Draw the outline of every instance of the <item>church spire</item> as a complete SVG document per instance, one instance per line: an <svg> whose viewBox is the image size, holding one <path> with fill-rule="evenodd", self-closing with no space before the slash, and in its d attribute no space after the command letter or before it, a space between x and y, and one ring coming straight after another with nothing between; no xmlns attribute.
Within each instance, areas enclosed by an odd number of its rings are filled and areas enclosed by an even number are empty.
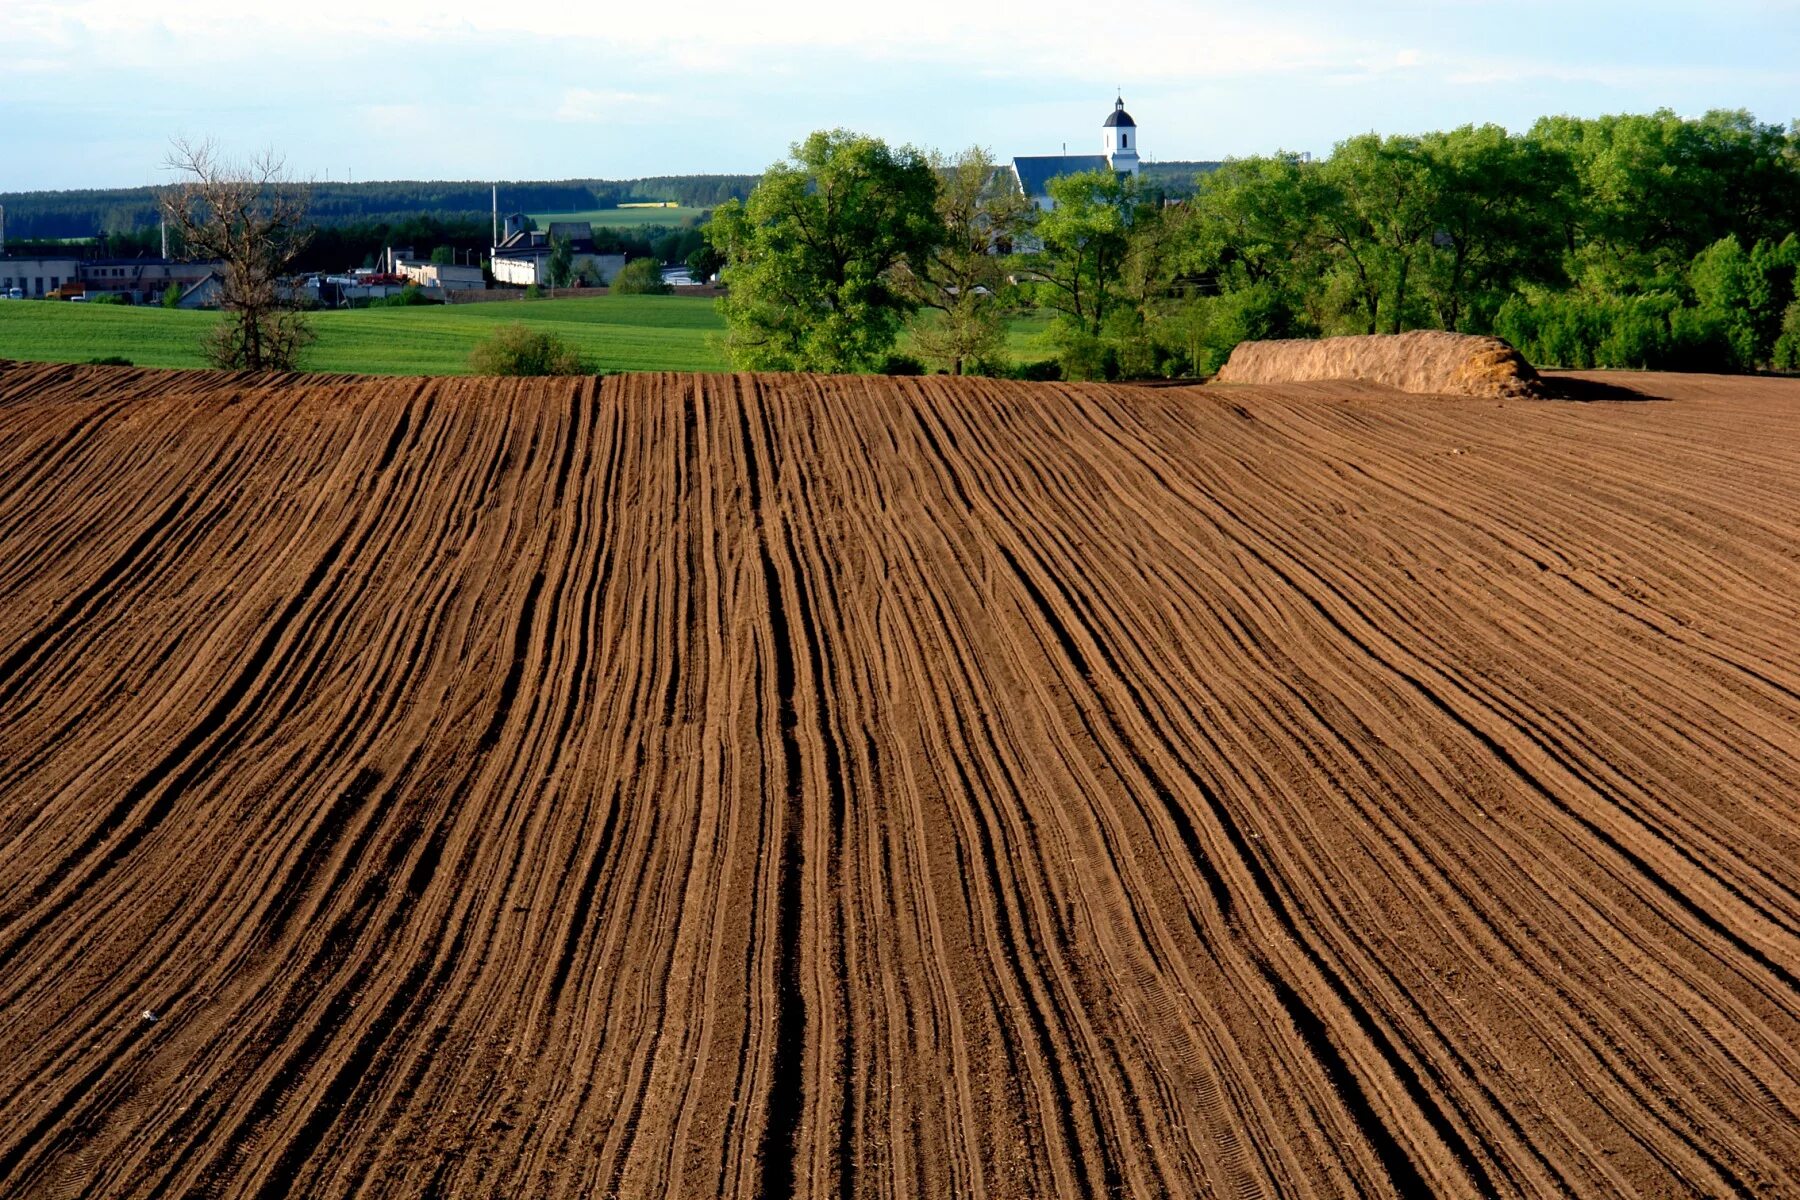
<svg viewBox="0 0 1800 1200"><path fill-rule="evenodd" d="M1115 102L1115 107L1103 123L1103 150L1114 170L1135 175L1139 169L1136 122L1124 108L1121 91Z"/></svg>

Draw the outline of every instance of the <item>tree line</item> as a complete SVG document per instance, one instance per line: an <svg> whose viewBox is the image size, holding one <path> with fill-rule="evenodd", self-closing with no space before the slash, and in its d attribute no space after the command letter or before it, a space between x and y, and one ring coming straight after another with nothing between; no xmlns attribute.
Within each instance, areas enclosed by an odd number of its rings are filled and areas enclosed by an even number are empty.
<svg viewBox="0 0 1800 1200"><path fill-rule="evenodd" d="M1210 374L1240 340L1433 329L1499 334L1541 365L1713 370L1800 369L1800 129L1761 123L1742 110L1686 119L1662 110L1648 115L1544 118L1520 135L1490 124L1420 135L1351 137L1318 162L1283 154L1232 160L1197 175L1184 196L1162 179L1099 172L1061 177L1048 186L1054 206L1036 210L983 150L946 158L841 131L815 133L767 173L745 201L723 204L705 232L725 263L728 347L739 366L832 371L888 368L903 331L926 364L946 371L1055 371L1072 378ZM1048 314L1054 367L1005 361L1004 321L1030 308Z"/></svg>
<svg viewBox="0 0 1800 1200"><path fill-rule="evenodd" d="M364 183L314 182L309 185L308 218L317 226L397 224L420 219L478 222L488 229L492 198L491 185L483 182L381 181ZM6 208L8 242L142 234L158 226L160 188L134 188L0 193L0 204ZM612 208L624 203L672 200L687 207L712 208L729 199L745 197L757 180L754 175L713 174L651 177L623 181L592 180L500 182L503 212L556 212Z"/></svg>

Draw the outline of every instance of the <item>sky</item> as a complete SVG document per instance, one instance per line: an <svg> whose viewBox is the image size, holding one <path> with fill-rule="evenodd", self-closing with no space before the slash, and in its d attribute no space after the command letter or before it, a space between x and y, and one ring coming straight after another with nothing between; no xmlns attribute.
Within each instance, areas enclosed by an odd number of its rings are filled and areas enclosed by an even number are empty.
<svg viewBox="0 0 1800 1200"><path fill-rule="evenodd" d="M1338 139L1369 131L1401 134L1490 121L1519 131L1541 115L1743 108L1780 125L1800 117L1800 0L1569 0L1214 3L1210 0L1135 0L1128 4L931 0L872 6L851 0L695 0L554 6L444 0L312 0L280 6L259 0L0 0L0 191L161 184L171 137L210 138L237 158L274 148L299 179L553 179L760 171L813 129L843 127L946 152L978 144L1000 155L1099 151L1100 124L1122 91L1148 159L1202 160L1286 150L1326 154Z"/></svg>

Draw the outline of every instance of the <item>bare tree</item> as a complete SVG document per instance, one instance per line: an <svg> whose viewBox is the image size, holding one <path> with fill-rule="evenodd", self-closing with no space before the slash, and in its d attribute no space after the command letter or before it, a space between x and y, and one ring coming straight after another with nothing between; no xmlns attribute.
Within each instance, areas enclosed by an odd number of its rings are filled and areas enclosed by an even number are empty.
<svg viewBox="0 0 1800 1200"><path fill-rule="evenodd" d="M213 143L176 139L166 165L180 177L160 197L162 207L189 260L221 260L223 267L221 306L227 318L208 333L204 348L209 361L220 368L263 371L295 369L300 353L315 339L309 323L292 298L283 294L281 278L311 237L306 220L309 187L288 178L283 160L268 150L245 165L223 161Z"/></svg>

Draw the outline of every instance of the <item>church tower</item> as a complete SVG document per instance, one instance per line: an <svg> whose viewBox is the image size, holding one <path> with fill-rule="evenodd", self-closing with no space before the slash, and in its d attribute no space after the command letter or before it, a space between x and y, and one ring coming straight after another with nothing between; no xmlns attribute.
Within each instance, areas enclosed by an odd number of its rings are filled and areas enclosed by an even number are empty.
<svg viewBox="0 0 1800 1200"><path fill-rule="evenodd" d="M1103 123L1103 145L1104 153L1115 171L1136 175L1139 171L1138 140L1136 123L1124 109L1122 96L1116 100L1114 110Z"/></svg>

